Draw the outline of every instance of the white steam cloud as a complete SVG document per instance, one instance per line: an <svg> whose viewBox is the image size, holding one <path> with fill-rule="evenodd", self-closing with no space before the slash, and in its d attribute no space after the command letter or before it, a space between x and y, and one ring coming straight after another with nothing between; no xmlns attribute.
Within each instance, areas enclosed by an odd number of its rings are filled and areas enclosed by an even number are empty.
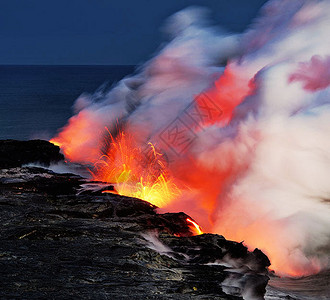
<svg viewBox="0 0 330 300"><path fill-rule="evenodd" d="M205 11L193 8L179 12L168 20L166 27L171 39L158 55L142 66L137 74L123 80L110 91L101 91L93 95L83 95L75 104L76 113L57 138L64 150L68 149L73 160L81 162L92 162L100 157L105 125L112 131L118 121L125 123L125 131L133 135L142 146L151 141L160 147L171 161L169 167L174 175L188 184L192 183L189 191L165 209L183 210L201 223L202 227L236 240L244 240L248 246L261 248L270 257L273 267L280 272L292 275L301 275L316 272L328 265L330 233L330 42L329 34L330 22L330 2L325 0L273 0L266 4L251 28L241 35L230 35L208 24L205 18ZM194 125L189 124L193 137L188 147L177 155L178 149L169 146L162 137L162 132L177 120L187 115L187 108L202 91L224 113L218 121ZM192 179L193 175L199 176L198 184Z"/></svg>

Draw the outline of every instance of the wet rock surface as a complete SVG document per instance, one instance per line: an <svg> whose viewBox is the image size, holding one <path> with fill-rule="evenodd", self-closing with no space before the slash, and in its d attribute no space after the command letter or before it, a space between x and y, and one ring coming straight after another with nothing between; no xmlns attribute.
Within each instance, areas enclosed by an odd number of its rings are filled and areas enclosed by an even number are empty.
<svg viewBox="0 0 330 300"><path fill-rule="evenodd" d="M43 168L20 168L0 169L0 276L1 280L0 299L167 299L242 299L242 296L249 299L262 299L268 280L266 268L269 264L268 258L259 250L249 253L243 244L230 241L219 235L209 234L194 236L184 213L158 214L155 206L142 200L111 194L104 194L92 192L77 193L86 182L83 178L70 174L56 174Z"/></svg>

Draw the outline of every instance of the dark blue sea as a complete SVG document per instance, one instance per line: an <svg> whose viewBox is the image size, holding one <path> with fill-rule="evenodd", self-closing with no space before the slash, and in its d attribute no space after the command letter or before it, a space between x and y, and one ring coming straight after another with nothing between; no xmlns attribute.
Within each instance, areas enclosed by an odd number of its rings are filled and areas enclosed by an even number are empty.
<svg viewBox="0 0 330 300"><path fill-rule="evenodd" d="M116 66L0 66L0 139L18 139L25 140L33 138L39 138L48 139L54 135L58 129L63 126L72 114L71 107L75 100L84 92L93 92L104 83L113 84L134 71L135 66Z"/></svg>

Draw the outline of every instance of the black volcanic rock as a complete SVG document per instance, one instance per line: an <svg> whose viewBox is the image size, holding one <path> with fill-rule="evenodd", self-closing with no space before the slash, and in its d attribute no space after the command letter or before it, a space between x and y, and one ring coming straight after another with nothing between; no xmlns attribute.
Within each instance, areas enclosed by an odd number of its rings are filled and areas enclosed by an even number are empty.
<svg viewBox="0 0 330 300"><path fill-rule="evenodd" d="M14 140L0 140L0 168L6 168L21 167L23 164L34 163L36 162L46 166L49 166L51 162L56 162L60 161L64 159L63 155L58 152L60 152L60 148L49 142L41 140L20 141Z"/></svg>
<svg viewBox="0 0 330 300"><path fill-rule="evenodd" d="M53 298L60 299L228 299L242 299L242 295L253 292L253 299L262 299L268 280L266 268L269 264L267 257L259 250L250 253L243 244L230 241L221 236L212 234L192 235L184 213L158 214L154 205L138 199L111 194L95 195L86 193L76 194L85 180L72 174L56 174L46 169L28 168L0 169L0 272L2 287L0 294L1 299L13 298L28 299Z"/></svg>
<svg viewBox="0 0 330 300"><path fill-rule="evenodd" d="M263 299L268 280L267 271L269 260L259 249L250 253L243 244L226 240L223 236L211 234L193 236L187 215L183 212L159 214L156 206L142 200L86 189L82 193L81 186L92 186L100 183L90 183L78 176L71 174L57 174L44 168L26 167L0 169L0 274L1 282L0 299L9 299L169 299L240 299L244 296L254 299Z"/></svg>

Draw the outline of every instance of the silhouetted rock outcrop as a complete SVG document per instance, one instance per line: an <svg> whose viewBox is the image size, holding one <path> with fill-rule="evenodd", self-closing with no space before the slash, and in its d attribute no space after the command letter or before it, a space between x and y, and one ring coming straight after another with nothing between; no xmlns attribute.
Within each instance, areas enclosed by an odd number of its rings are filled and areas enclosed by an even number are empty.
<svg viewBox="0 0 330 300"><path fill-rule="evenodd" d="M21 141L13 140L0 140L0 168L7 168L20 167L25 164L38 162L43 165L48 166L53 162L57 162L64 159L63 155L58 152L60 152L60 148L46 141L40 140Z"/></svg>

